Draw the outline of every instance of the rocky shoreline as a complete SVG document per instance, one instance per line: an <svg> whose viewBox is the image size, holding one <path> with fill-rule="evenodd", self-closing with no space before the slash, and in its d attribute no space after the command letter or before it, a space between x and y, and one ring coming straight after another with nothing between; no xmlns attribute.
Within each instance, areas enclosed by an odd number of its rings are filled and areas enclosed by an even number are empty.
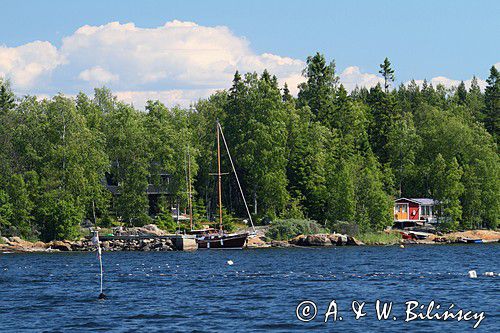
<svg viewBox="0 0 500 333"><path fill-rule="evenodd" d="M96 247L92 244L90 240L84 239L76 241L53 241L46 243L39 241L34 243L20 239L19 237L2 238L3 239L4 244L0 244L0 252L60 252L79 251L84 252L95 251ZM101 247L103 251L154 251L158 252L163 251L173 251L178 250L170 239L150 238L152 239L136 239L122 240L120 239L101 242Z"/></svg>
<svg viewBox="0 0 500 333"><path fill-rule="evenodd" d="M155 226L148 226L141 228L135 228L128 233L121 234L131 238L106 240L101 242L101 250L114 252L123 251L161 252L178 250L171 239L164 238L165 234ZM342 234L323 234L301 235L287 241L269 240L263 231L258 231L257 235L248 239L246 248L277 248L300 247L322 247L345 246L362 246L366 244L352 236ZM75 241L64 240L45 243L40 241L30 242L17 237L1 237L0 252L5 253L44 252L61 252L78 251L85 252L97 250L88 238ZM432 235L425 239L402 239L398 242L392 243L381 243L369 244L385 246L390 245L437 244L464 243L464 239L472 237L481 238L484 243L493 242L500 242L500 232L494 231L473 230L462 232L458 232L440 236Z"/></svg>
<svg viewBox="0 0 500 333"><path fill-rule="evenodd" d="M278 241L276 240L266 241L265 237L259 236L249 239L247 243L247 248L259 248L282 247L318 247L341 246L361 246L365 244L353 237L341 234L314 234L312 235L300 235L288 241Z"/></svg>

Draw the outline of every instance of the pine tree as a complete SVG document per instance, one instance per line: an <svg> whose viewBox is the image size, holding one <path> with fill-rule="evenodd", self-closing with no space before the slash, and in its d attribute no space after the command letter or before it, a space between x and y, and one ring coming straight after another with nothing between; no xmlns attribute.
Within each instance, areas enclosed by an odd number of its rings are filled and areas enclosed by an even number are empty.
<svg viewBox="0 0 500 333"><path fill-rule="evenodd" d="M395 78L394 71L391 67L391 64L388 58L386 56L383 63L378 66L381 68L379 72L383 77L384 79L384 87L386 94L389 90L389 89L391 82L394 82Z"/></svg>

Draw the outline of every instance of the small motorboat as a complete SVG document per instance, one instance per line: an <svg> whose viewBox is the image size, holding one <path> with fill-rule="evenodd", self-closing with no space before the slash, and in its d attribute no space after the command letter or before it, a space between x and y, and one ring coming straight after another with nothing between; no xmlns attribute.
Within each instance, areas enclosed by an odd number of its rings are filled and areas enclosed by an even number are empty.
<svg viewBox="0 0 500 333"><path fill-rule="evenodd" d="M472 238L463 238L463 240L467 243L474 244L478 244L483 243L483 240L479 238L476 239Z"/></svg>

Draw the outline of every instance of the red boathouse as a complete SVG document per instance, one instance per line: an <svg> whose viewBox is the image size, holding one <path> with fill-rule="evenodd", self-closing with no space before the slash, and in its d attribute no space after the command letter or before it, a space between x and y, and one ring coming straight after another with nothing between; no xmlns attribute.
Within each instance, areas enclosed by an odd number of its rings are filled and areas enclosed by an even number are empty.
<svg viewBox="0 0 500 333"><path fill-rule="evenodd" d="M416 225L417 222L426 222L433 223L435 222L435 218L433 214L433 210L435 203L435 199L425 198L400 198L395 200L394 211L394 222L402 226L407 226Z"/></svg>

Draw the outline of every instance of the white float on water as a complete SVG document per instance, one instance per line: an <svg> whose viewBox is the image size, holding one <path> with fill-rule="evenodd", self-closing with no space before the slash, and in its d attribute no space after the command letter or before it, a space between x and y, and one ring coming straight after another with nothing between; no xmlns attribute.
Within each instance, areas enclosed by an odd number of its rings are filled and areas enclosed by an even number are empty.
<svg viewBox="0 0 500 333"><path fill-rule="evenodd" d="M228 265L232 265L235 263L231 260L228 260L227 263Z"/></svg>
<svg viewBox="0 0 500 333"><path fill-rule="evenodd" d="M495 275L495 273L493 272L485 272L484 274L485 276L489 276L494 277Z"/></svg>
<svg viewBox="0 0 500 333"><path fill-rule="evenodd" d="M470 270L468 273L469 277L472 278L477 278L477 272L474 270Z"/></svg>

